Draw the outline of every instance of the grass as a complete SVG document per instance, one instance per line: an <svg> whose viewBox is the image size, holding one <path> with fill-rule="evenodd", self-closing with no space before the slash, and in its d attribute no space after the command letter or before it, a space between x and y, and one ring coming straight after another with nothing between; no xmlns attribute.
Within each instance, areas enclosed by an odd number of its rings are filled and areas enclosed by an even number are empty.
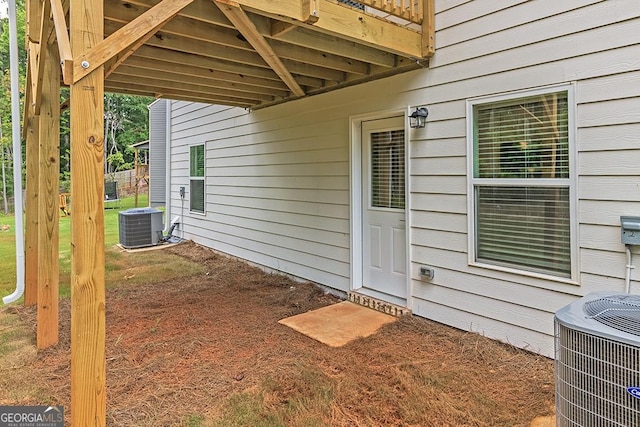
<svg viewBox="0 0 640 427"><path fill-rule="evenodd" d="M0 268L0 293L3 296L12 293L15 288L16 275L15 266L16 255L15 246L15 219L13 215L8 215L0 214L0 264L3 268Z"/></svg>
<svg viewBox="0 0 640 427"><path fill-rule="evenodd" d="M16 258L15 247L15 219L13 215L0 215L0 296L8 295L15 289L16 275L15 262ZM118 252L115 246L119 241L118 220L118 211L134 207L134 196L122 198L121 208L110 208L104 210L105 238L105 246L107 251L106 264L106 281L118 278L117 272L119 268L118 262L125 262L124 258ZM65 297L70 295L71 250L70 243L71 217L60 217L59 224L59 242L60 296ZM170 273L173 267L164 265L164 261L157 260L151 255L144 255L144 259L155 267L160 266L165 273ZM139 206L146 206L148 202L148 196L144 194L139 196Z"/></svg>
<svg viewBox="0 0 640 427"><path fill-rule="evenodd" d="M290 426L319 427L326 425L326 420L323 414L331 413L332 406L336 403L338 391L338 383L330 378L318 366L297 366L288 373L286 384L277 378L266 377L258 389L234 394L227 401L222 411L221 417L213 423L213 427L234 426Z"/></svg>

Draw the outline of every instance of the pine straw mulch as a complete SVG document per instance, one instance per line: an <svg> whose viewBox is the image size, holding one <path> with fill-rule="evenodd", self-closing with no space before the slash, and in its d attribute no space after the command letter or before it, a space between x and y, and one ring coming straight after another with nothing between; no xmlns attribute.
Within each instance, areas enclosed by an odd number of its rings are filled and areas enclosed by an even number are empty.
<svg viewBox="0 0 640 427"><path fill-rule="evenodd" d="M280 319L338 301L310 284L296 283L281 275L272 275L189 242L163 249L206 266L206 274L178 282L120 285L107 291L107 423L114 426L284 425L381 426L527 426L535 417L553 414L553 361L479 336L409 315L385 327L372 337L361 339L340 348L330 348L277 323ZM68 299L61 301L61 336L59 345L41 352L24 368L23 381L34 381L44 385L52 404L62 404L70 414L70 312ZM35 324L35 309L21 307L17 311L24 321Z"/></svg>

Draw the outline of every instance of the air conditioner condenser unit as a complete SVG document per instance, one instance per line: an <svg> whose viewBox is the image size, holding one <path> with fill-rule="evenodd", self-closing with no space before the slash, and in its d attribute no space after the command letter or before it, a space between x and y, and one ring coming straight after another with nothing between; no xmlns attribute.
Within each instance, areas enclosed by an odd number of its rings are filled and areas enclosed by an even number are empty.
<svg viewBox="0 0 640 427"><path fill-rule="evenodd" d="M557 426L583 426L588 427L635 426L640 425L640 295L614 294L607 292L594 292L559 310L555 316L555 346L556 412Z"/></svg>
<svg viewBox="0 0 640 427"><path fill-rule="evenodd" d="M119 212L119 237L120 243L123 247L128 249L145 247L157 245L162 241L163 223L163 212L154 208L134 208Z"/></svg>

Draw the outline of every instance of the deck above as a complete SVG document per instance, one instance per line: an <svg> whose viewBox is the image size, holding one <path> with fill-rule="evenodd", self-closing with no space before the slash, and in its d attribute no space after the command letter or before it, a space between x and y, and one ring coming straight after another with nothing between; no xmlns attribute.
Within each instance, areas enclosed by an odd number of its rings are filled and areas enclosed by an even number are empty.
<svg viewBox="0 0 640 427"><path fill-rule="evenodd" d="M104 39L86 53L71 53L68 28L68 4L57 0L46 0L42 3L31 0L43 8L30 9L37 15L44 13L51 17L49 25L27 25L32 49L43 39L57 42L61 57L63 81L69 85L78 81L97 67L104 66L106 91L227 105L255 109L424 67L433 51L433 0L365 0L361 2L320 0L104 0ZM31 68L32 80L37 68L36 62Z"/></svg>

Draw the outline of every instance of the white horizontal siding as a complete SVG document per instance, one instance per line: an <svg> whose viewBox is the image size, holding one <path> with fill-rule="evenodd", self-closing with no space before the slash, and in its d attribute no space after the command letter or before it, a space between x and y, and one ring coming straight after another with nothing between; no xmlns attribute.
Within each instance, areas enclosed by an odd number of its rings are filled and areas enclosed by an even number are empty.
<svg viewBox="0 0 640 427"><path fill-rule="evenodd" d="M579 198L583 199L609 201L627 201L640 202L640 175L633 175L629 176L588 176L580 177L579 184Z"/></svg>
<svg viewBox="0 0 640 427"><path fill-rule="evenodd" d="M312 203L335 205L343 204L348 206L349 200L349 193L347 190L341 191L322 189L313 189L271 188L249 187L223 187L219 186L215 192L220 195L230 195L240 197L248 197L260 199L275 200L287 200Z"/></svg>
<svg viewBox="0 0 640 427"><path fill-rule="evenodd" d="M548 338L549 334L531 330L516 324L503 322L495 319L495 315L491 305L485 305L484 315L479 315L475 313L462 310L458 307L453 307L448 304L440 304L427 299L417 298L413 309L417 313L423 313L423 316L438 322L452 326L465 331L477 333L490 338L499 340L518 347L553 358L553 340ZM537 313L544 318L548 324L553 324L553 316L549 314ZM464 294L458 296L464 298Z"/></svg>
<svg viewBox="0 0 640 427"><path fill-rule="evenodd" d="M584 104L594 102L598 103L607 100L621 99L625 98L640 97L640 73L634 72L618 74L584 80L579 83L576 93L576 101L580 104Z"/></svg>
<svg viewBox="0 0 640 427"><path fill-rule="evenodd" d="M412 228L418 228L431 229L466 234L467 230L467 223L466 212L455 214L424 210L419 211L414 208L414 212L416 212L412 221Z"/></svg>
<svg viewBox="0 0 640 427"><path fill-rule="evenodd" d="M621 73L636 72L640 69L640 44L626 45L623 39L623 46L588 54L567 58L560 58L556 61L544 62L540 56L541 62L539 63L529 61L529 65L521 68L514 68L507 65L502 65L498 75L482 75L462 80L448 80L446 72L434 72L448 68L432 69L425 73L421 71L416 71L406 74L411 75L417 74L423 77L409 79L409 82L414 84L414 92L410 99L412 105L428 103L437 103L455 100L463 101L471 98L571 81L576 81ZM476 66L472 60L461 67L472 69ZM500 63L501 59L496 56L495 61ZM422 131L430 131L427 127Z"/></svg>
<svg viewBox="0 0 640 427"><path fill-rule="evenodd" d="M632 123L623 125L596 127L591 127L579 128L577 133L578 139L578 149L583 153L589 151L620 150L637 149L638 145L638 136L637 123Z"/></svg>
<svg viewBox="0 0 640 427"><path fill-rule="evenodd" d="M617 200L613 201L593 200L581 200L579 204L579 222L582 224L596 224L614 226L620 226L620 216L632 216L638 214L638 202L628 202Z"/></svg>
<svg viewBox="0 0 640 427"><path fill-rule="evenodd" d="M484 278L488 281L504 281L513 284L511 295L525 305L531 304L525 300L519 300L520 286L527 286L575 295L579 295L581 290L579 286L553 281L531 276L526 276L513 272L497 272L491 269L468 265L468 260L466 252L446 250L429 246L430 240L418 244L414 243L412 250L413 259L422 261L412 265L412 271L416 272L413 278L418 279L417 273L419 265L428 265L436 268L436 277L438 277L440 268L457 272L461 280L448 283L449 287L456 288L464 282L463 278L468 274L480 280ZM502 295L502 298L507 298L507 295Z"/></svg>
<svg viewBox="0 0 640 427"><path fill-rule="evenodd" d="M529 1L517 7L514 3L505 8L506 2L500 2L503 9L496 13L459 23L455 26L438 32L438 47L446 48L446 55L439 56L437 66L514 49L529 44L555 39L619 21L635 17L633 8L637 6L634 0L618 0L628 8L622 12L610 8L606 1L598 0L575 1L570 4L558 2L541 7L539 3ZM475 7L484 8L483 2L476 2ZM458 18L458 13L452 12L447 14ZM440 15L436 19L445 17Z"/></svg>
<svg viewBox="0 0 640 427"><path fill-rule="evenodd" d="M436 2L436 53L424 78L416 84L412 101L423 97L431 111L427 129L414 131L411 151L412 197L412 278L419 279L417 272L420 265L435 266L437 278L427 284L414 279L414 312L459 327L473 324L488 335L515 343L522 337L542 343L551 353L552 313L578 296L594 290L610 289L619 291L623 289L625 258L620 240L619 215L632 212L640 214L639 134L640 24L637 2L617 2L615 7L609 2L597 1L569 2ZM590 224L581 225L579 263L581 271L579 286L468 266L466 226L466 152L464 107L466 99L499 93L561 83L576 80L577 122L579 219ZM444 212L457 212L457 225L447 226L442 203L458 207ZM632 279L636 282L640 277L634 272ZM535 319L543 319L543 326Z"/></svg>
<svg viewBox="0 0 640 427"><path fill-rule="evenodd" d="M262 222L263 225L273 226L276 224L281 224L291 228L296 227L302 227L315 231L326 231L332 233L347 233L349 229L348 219L326 217L315 215L308 215L283 211L274 211L263 209L250 209L239 206L220 205L216 205L212 202L207 202L211 205L208 210L213 212L208 217L211 221L217 213L225 214L230 217L234 216L238 218L251 219Z"/></svg>
<svg viewBox="0 0 640 427"><path fill-rule="evenodd" d="M626 258L625 253L621 251L610 251L587 249L581 249L581 268L584 273L588 273L605 277L615 277L623 280L625 274ZM638 281L640 278L640 272L634 269L631 276L633 281ZM605 288L599 290L609 290ZM635 288L639 291L640 289Z"/></svg>
<svg viewBox="0 0 640 427"><path fill-rule="evenodd" d="M343 218L348 217L349 212L348 207L343 204L335 204L300 201L288 199L283 200L261 197L254 197L228 196L220 194L216 194L212 202L216 205L221 206L223 205L243 207L267 211L278 212L285 212L294 214L313 215L332 218Z"/></svg>
<svg viewBox="0 0 640 427"><path fill-rule="evenodd" d="M424 192L412 191L411 196L411 207L413 212L425 211L434 212L445 212L467 214L467 201L466 194L441 194L436 192L438 188L431 188L432 192ZM419 222L418 215L414 215L414 220Z"/></svg>
<svg viewBox="0 0 640 427"><path fill-rule="evenodd" d="M292 109L288 104L279 108L292 114L276 115L269 111L248 113L244 110L197 104L184 105L175 110L172 124L174 179L188 189L188 151L191 144L205 144L206 168L206 215L189 214L187 206L184 222L184 234L203 244L259 264L345 291L349 290L349 204L348 119L327 106L326 121L319 123L315 114L306 109Z"/></svg>
<svg viewBox="0 0 640 427"><path fill-rule="evenodd" d="M410 147L409 147L411 159L426 158L448 157L455 156L466 156L466 141L464 137L458 137L456 138L441 138L428 140L424 139L413 139Z"/></svg>
<svg viewBox="0 0 640 427"><path fill-rule="evenodd" d="M602 151L589 151L580 153L578 161L579 165L579 174L582 176L632 176L637 173L640 165L640 151L638 148L632 149L608 150L604 146ZM638 101L640 104L640 97Z"/></svg>

